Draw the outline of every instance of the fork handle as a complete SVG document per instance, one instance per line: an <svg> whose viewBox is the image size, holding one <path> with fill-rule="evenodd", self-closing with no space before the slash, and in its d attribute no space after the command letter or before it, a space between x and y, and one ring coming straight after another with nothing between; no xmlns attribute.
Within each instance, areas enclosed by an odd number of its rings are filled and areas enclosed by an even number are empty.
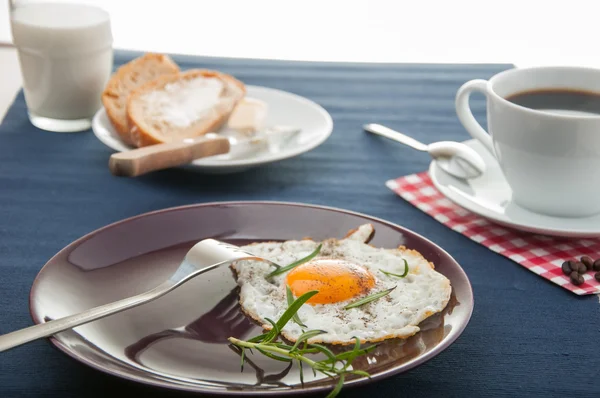
<svg viewBox="0 0 600 398"><path fill-rule="evenodd" d="M229 265L234 261L251 259L271 262L258 257L235 246L211 239L204 239L193 246L188 252L183 261L173 275L166 281L154 288L146 292L127 298L89 309L79 313L32 326L0 336L0 352L21 345L39 338L47 337L62 331L147 303L164 295L178 286L192 279L197 276L222 266Z"/></svg>
<svg viewBox="0 0 600 398"><path fill-rule="evenodd" d="M168 281L153 289L141 294L103 305L89 309L83 312L61 318L32 326L12 332L0 336L0 352L4 351L40 338L47 337L62 331L129 309L151 301L161 296L169 291L172 283Z"/></svg>

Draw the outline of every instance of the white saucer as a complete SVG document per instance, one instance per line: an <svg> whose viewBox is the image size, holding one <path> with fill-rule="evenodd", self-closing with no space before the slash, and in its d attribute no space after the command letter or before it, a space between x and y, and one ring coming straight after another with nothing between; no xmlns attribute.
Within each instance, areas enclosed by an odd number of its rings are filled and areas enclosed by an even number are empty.
<svg viewBox="0 0 600 398"><path fill-rule="evenodd" d="M264 122L265 126L276 125L284 125L297 127L302 130L290 140L284 148L277 152L264 151L240 158L230 159L223 155L193 161L188 167L205 172L218 173L227 173L241 171L254 167L294 157L318 147L329 137L333 129L332 119L328 112L316 103L300 96L280 90L256 86L247 86L247 96L264 101L268 107L268 113ZM112 149L120 152L134 149L122 141L114 129L103 108L98 111L93 120L92 127L95 136L103 143Z"/></svg>
<svg viewBox="0 0 600 398"><path fill-rule="evenodd" d="M512 202L512 192L502 173L496 159L475 139L463 142L477 151L483 158L488 169L482 176L468 181L464 181L451 176L442 170L433 160L430 165L429 174L435 187L445 196L458 205L472 212L499 224L521 230L540 234L567 237L600 237L600 214L595 216L578 218L564 218L547 216L535 213Z"/></svg>

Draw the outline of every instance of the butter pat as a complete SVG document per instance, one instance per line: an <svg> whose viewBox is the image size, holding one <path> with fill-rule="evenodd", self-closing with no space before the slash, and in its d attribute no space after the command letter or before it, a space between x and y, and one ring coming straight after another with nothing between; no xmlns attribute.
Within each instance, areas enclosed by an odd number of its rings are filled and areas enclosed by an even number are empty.
<svg viewBox="0 0 600 398"><path fill-rule="evenodd" d="M267 114L268 108L267 104L260 100L252 98L244 98L235 108L229 118L227 123L227 127L233 130L243 133L254 133L261 129Z"/></svg>
<svg viewBox="0 0 600 398"><path fill-rule="evenodd" d="M204 118L213 117L224 90L224 84L219 80L214 78L199 77L188 80L182 80L173 82L168 84L161 90L152 90L141 98L148 103L154 104L152 108L145 111L156 120L162 120L173 126L181 128L186 128Z"/></svg>

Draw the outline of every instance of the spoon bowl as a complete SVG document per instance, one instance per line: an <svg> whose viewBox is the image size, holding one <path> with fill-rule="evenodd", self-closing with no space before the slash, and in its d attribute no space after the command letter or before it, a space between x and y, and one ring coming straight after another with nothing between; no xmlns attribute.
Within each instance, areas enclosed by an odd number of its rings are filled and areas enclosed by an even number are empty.
<svg viewBox="0 0 600 398"><path fill-rule="evenodd" d="M427 152L438 164L442 170L455 177L461 179L470 179L478 177L485 172L486 166L482 158L475 150L464 144L452 141L441 141L430 144L424 144L406 135L379 124L367 124L363 126L365 131L388 138L394 141L402 143L415 149L423 152Z"/></svg>

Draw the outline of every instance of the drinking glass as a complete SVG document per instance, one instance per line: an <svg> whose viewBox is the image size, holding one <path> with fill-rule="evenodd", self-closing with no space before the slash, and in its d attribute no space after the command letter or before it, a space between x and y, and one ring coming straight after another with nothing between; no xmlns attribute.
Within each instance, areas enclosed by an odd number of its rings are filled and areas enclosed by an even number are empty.
<svg viewBox="0 0 600 398"><path fill-rule="evenodd" d="M24 93L30 122L40 129L57 132L75 132L89 129L94 115L101 107L101 94L111 74L113 62L112 35L109 14L103 9L81 2L67 1L11 0L9 8L13 41L17 50L22 76Z"/></svg>

